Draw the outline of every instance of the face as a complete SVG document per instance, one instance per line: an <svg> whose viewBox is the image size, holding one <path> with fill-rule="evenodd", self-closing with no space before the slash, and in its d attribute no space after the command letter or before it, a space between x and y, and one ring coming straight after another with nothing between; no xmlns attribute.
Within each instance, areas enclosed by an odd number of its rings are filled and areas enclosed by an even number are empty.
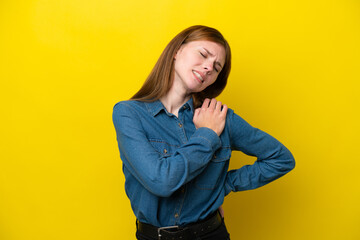
<svg viewBox="0 0 360 240"><path fill-rule="evenodd" d="M175 59L175 69L174 84L178 87L182 87L186 92L188 94L201 91L215 82L225 63L225 50L222 45L211 41L201 40L203 41L193 41L182 45L176 54Z"/></svg>

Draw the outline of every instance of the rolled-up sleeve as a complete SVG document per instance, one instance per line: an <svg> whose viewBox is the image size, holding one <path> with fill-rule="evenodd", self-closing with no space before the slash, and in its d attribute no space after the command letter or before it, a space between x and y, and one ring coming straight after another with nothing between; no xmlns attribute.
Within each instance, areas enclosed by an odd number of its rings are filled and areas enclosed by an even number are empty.
<svg viewBox="0 0 360 240"><path fill-rule="evenodd" d="M292 170L295 166L295 161L293 156L289 150L281 143L273 137L266 133L258 129L253 127L232 111L228 112L227 120L229 125L231 148L242 152L248 155L257 157L257 160L251 165L245 165L239 169L228 171L225 184L225 193L227 196L232 190L233 192L253 189L260 187L277 179Z"/></svg>

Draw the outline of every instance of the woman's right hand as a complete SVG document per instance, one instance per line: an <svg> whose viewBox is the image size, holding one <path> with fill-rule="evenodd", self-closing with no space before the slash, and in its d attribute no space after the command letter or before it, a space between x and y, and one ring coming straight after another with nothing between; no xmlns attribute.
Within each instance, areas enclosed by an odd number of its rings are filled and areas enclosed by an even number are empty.
<svg viewBox="0 0 360 240"><path fill-rule="evenodd" d="M193 121L196 128L205 127L209 128L216 132L218 136L220 136L225 126L227 110L228 110L227 106L225 105L222 106L222 103L214 98L210 100L210 99L206 98L203 103L202 107L201 108L197 108L194 113Z"/></svg>

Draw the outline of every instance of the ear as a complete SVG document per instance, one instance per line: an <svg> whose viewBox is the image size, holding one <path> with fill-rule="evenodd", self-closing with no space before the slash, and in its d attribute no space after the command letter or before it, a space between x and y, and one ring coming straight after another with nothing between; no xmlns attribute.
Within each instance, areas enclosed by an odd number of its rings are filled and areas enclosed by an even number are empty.
<svg viewBox="0 0 360 240"><path fill-rule="evenodd" d="M176 52L174 56L174 60L176 60L178 53L180 53L182 51L183 45L180 46L180 47Z"/></svg>
<svg viewBox="0 0 360 240"><path fill-rule="evenodd" d="M176 60L177 56L178 53L180 49L177 51L176 52L174 56L174 60Z"/></svg>

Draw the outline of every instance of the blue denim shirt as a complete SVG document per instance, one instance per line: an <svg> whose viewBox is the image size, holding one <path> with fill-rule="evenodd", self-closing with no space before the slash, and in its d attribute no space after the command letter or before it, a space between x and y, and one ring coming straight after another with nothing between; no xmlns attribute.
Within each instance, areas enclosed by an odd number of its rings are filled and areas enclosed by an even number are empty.
<svg viewBox="0 0 360 240"><path fill-rule="evenodd" d="M193 123L193 103L191 98L179 111L178 117L168 112L160 101L151 102L129 101L120 102L115 105L113 111L113 122L116 130L118 145L123 163L123 171L126 179L125 189L135 215L140 221L157 226L185 225L205 218L220 207L224 201L224 197L232 191L240 191L258 188L282 176L294 168L295 164L292 154L278 141L266 133L250 125L230 109L228 110L225 127L220 137L212 130L208 128L200 128L196 129ZM228 171L231 150L237 150L258 158L254 164L244 166L239 169Z"/></svg>

